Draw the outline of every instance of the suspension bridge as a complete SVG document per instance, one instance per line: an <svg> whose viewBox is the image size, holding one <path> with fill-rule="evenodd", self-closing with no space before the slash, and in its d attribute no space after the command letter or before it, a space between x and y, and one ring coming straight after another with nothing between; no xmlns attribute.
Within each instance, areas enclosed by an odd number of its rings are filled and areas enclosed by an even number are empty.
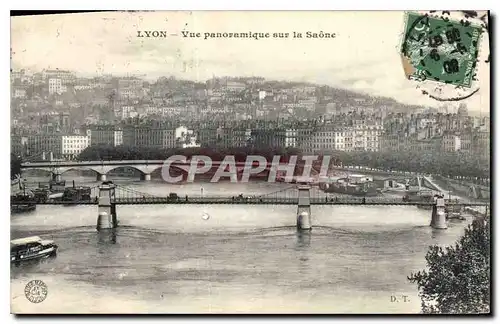
<svg viewBox="0 0 500 324"><path fill-rule="evenodd" d="M103 187L109 187L110 195L110 203L118 205L138 205L161 204L238 204L261 205L296 205L299 201L299 189L300 185L291 185L279 190L258 195L236 195L232 196L216 195L185 195L174 193L170 193L165 196L153 194L136 190L124 185L114 184L111 182L105 182L101 184L86 188L90 189L90 193L84 198L75 197L70 199L35 199L32 194L21 198L16 196L12 197L11 202L13 204L29 203L41 205L98 205ZM415 206L430 206L434 205L434 201L408 201L401 198L381 197L372 197L340 196L333 197L326 195L317 189L315 192L309 194L310 204L315 205L392 205ZM483 202L473 202L456 199L445 199L446 205L463 206L485 206L490 204Z"/></svg>
<svg viewBox="0 0 500 324"><path fill-rule="evenodd" d="M101 184L90 188L90 193L83 197L73 197L69 199L35 199L35 195L23 195L22 199L17 196L11 196L11 205L20 204L69 205L98 205L98 217L97 226L99 230L117 227L117 205L182 204L224 204L247 205L297 205L297 229L302 230L311 230L311 205L372 205L425 206L432 210L431 219L431 226L440 229L447 228L446 221L446 209L450 207L457 208L484 206L488 207L490 203L462 201L458 199L445 199L441 196L431 201L410 201L400 198L376 197L354 197L350 196L336 197L321 195L317 191L311 195L311 187L307 185L294 185L272 192L260 195L246 196L241 195L235 196L198 196L188 195L180 196L175 193L171 193L167 196L159 196L135 190L131 188L106 181Z"/></svg>

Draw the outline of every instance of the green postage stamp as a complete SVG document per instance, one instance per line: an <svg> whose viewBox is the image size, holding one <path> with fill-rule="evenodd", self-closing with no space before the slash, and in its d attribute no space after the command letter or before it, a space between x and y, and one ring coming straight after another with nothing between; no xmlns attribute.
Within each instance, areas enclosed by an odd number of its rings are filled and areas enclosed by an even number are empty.
<svg viewBox="0 0 500 324"><path fill-rule="evenodd" d="M422 81L429 80L470 88L474 75L479 52L479 45L482 30L481 26L475 26L466 20L454 21L447 17L433 17L427 14L407 13L405 21L405 27L401 52L406 61L405 68L406 75L411 79Z"/></svg>

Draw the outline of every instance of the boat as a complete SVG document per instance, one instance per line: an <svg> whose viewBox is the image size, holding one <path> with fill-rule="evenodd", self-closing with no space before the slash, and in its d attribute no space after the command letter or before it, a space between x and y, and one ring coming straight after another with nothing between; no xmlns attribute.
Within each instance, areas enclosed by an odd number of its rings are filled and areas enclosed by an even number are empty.
<svg viewBox="0 0 500 324"><path fill-rule="evenodd" d="M38 184L38 188L41 189L48 189L52 194L56 193L60 193L64 192L66 185L66 181L64 180L59 181L53 180L48 181L50 182L39 182Z"/></svg>
<svg viewBox="0 0 500 324"><path fill-rule="evenodd" d="M11 245L11 263L18 263L24 261L44 258L57 255L58 246L51 240L44 240L37 236L28 237L11 240L10 247Z"/></svg>
<svg viewBox="0 0 500 324"><path fill-rule="evenodd" d="M47 201L49 198L50 191L48 189L36 188L35 189L31 191L33 192L35 201L39 203L43 203Z"/></svg>
<svg viewBox="0 0 500 324"><path fill-rule="evenodd" d="M401 197L401 198L407 193L408 189L408 188L406 184L401 182L394 179L378 179L373 181L378 188L380 188L381 192L384 194L397 197Z"/></svg>
<svg viewBox="0 0 500 324"><path fill-rule="evenodd" d="M447 212L446 215L446 219L449 220L455 219L458 220L462 220L460 221L466 220L466 217L461 214L463 213L457 212Z"/></svg>
<svg viewBox="0 0 500 324"><path fill-rule="evenodd" d="M36 204L14 204L12 205L11 206L11 213L14 214L24 213L26 212L35 211L36 209Z"/></svg>
<svg viewBox="0 0 500 324"><path fill-rule="evenodd" d="M36 201L34 196L32 192L24 190L24 191L11 196L11 214L15 214L33 211L36 210Z"/></svg>
<svg viewBox="0 0 500 324"><path fill-rule="evenodd" d="M64 193L52 193L54 194L49 194L48 199L51 200L56 200L60 201L64 195Z"/></svg>
<svg viewBox="0 0 500 324"><path fill-rule="evenodd" d="M446 205L445 208L446 217L447 219L451 219L466 220L466 219L463 215L464 211L465 213L465 209L463 206L459 205ZM456 202L458 202L458 199L456 199Z"/></svg>
<svg viewBox="0 0 500 324"><path fill-rule="evenodd" d="M79 186L78 187L74 187L66 188L61 198L62 202L67 204L70 205L75 202L90 202L91 200L91 187Z"/></svg>
<svg viewBox="0 0 500 324"><path fill-rule="evenodd" d="M434 199L436 195L440 195L440 193L435 192L431 190L418 190L416 191L407 191L407 192L403 197L403 201L408 202L424 202L429 203L434 202ZM417 208L429 210L432 209L432 205L428 204L430 205L417 205Z"/></svg>
<svg viewBox="0 0 500 324"><path fill-rule="evenodd" d="M49 187L51 192L54 193L59 192L63 192L65 189L66 185L66 181L64 180L56 181L58 180L51 180L49 183Z"/></svg>
<svg viewBox="0 0 500 324"><path fill-rule="evenodd" d="M349 175L346 177L329 177L325 180L326 179L320 179L320 187L324 192L329 193L336 193L347 194L357 196L375 196L380 194L380 191L374 183L372 177L364 175Z"/></svg>

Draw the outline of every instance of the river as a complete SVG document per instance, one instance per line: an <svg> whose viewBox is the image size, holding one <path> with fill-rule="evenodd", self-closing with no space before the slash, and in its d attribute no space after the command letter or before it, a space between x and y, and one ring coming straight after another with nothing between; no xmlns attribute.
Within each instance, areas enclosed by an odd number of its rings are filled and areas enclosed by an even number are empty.
<svg viewBox="0 0 500 324"><path fill-rule="evenodd" d="M97 206L38 206L35 212L11 216L11 239L32 235L55 240L59 247L57 258L11 268L11 310L15 313L330 313L419 313L420 303L415 285L408 282L407 275L425 267L425 254L430 244L452 245L463 233L464 227L472 220L451 222L447 230L434 230L429 226L430 211L408 206L312 206L313 229L310 235L297 236L295 224L296 206L183 205L119 206L117 212L120 225L114 233L96 233ZM136 179L119 178L111 180L143 192L156 193L199 194L203 186L204 195L235 194L253 195L276 191L290 185L261 182L239 183L196 183L181 185L168 184L160 181L140 182ZM32 279L44 280L48 288L47 299L38 304L30 303L24 296L24 286ZM63 178L81 183L98 184L92 179L67 173ZM396 296L401 302L391 302L391 296Z"/></svg>

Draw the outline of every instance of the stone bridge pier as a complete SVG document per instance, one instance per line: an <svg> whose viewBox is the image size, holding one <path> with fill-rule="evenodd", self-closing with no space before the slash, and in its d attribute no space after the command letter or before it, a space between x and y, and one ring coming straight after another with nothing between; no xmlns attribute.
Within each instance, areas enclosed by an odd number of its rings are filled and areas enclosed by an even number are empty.
<svg viewBox="0 0 500 324"><path fill-rule="evenodd" d="M107 180L107 174L105 174L97 173L96 181L100 181L102 182Z"/></svg>
<svg viewBox="0 0 500 324"><path fill-rule="evenodd" d="M115 184L102 184L99 188L98 207L97 230L99 231L112 229L116 228L118 224L117 219L116 205L112 202L115 195Z"/></svg>
<svg viewBox="0 0 500 324"><path fill-rule="evenodd" d="M141 173L140 180L143 181L150 181L151 179L151 174Z"/></svg>
<svg viewBox="0 0 500 324"><path fill-rule="evenodd" d="M309 231L312 229L311 218L310 195L311 186L298 186L298 196L297 219L297 231Z"/></svg>
<svg viewBox="0 0 500 324"><path fill-rule="evenodd" d="M52 181L59 182L61 182L63 180L62 175L62 173L58 171L54 170L56 171L52 171L51 176Z"/></svg>
<svg viewBox="0 0 500 324"><path fill-rule="evenodd" d="M437 198L435 204L433 205L430 226L435 229L447 229L446 213L445 208L445 199L443 198Z"/></svg>

